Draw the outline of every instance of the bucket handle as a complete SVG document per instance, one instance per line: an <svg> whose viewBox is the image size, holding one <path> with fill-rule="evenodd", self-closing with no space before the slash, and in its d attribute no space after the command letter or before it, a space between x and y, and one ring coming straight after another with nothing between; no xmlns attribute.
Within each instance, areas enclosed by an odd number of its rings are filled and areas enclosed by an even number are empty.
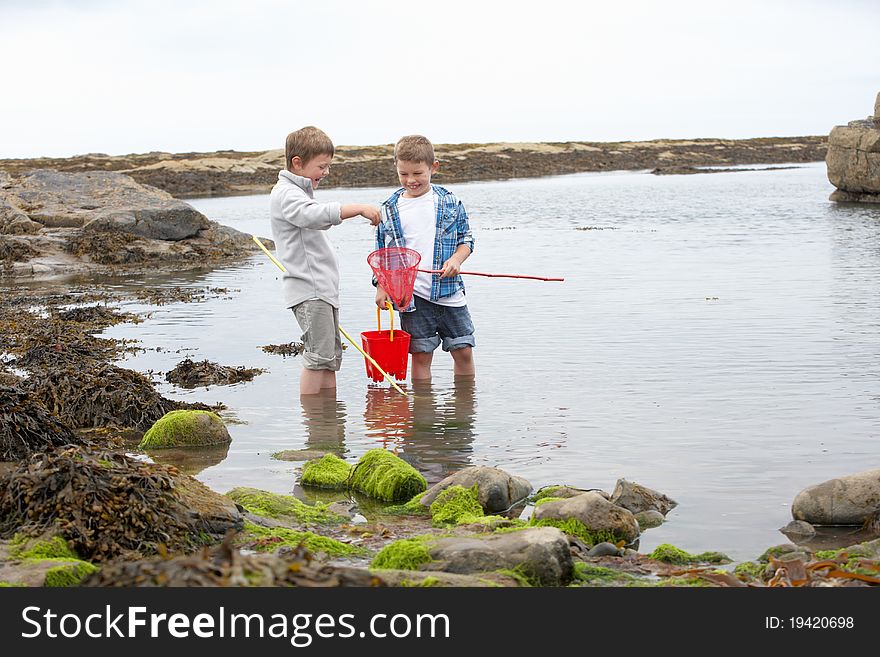
<svg viewBox="0 0 880 657"><path fill-rule="evenodd" d="M394 316L392 304L388 301L386 301L385 306L389 312L390 320L390 332L389 341L393 343L394 335ZM381 308L377 307L377 330L381 332Z"/></svg>

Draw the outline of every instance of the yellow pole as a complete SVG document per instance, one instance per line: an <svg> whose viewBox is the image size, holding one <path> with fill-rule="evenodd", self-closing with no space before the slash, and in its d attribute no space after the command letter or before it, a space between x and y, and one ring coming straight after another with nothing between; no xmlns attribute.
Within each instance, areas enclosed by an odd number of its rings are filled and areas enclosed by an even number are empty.
<svg viewBox="0 0 880 657"><path fill-rule="evenodd" d="M252 239L269 258L283 273L287 273L286 269L272 254L255 235L252 235Z"/></svg>
<svg viewBox="0 0 880 657"><path fill-rule="evenodd" d="M408 394L402 389L397 384L378 364L375 360L360 347L340 326L339 331L365 358L369 360L374 367L388 380L391 385L403 395L408 396ZM281 262L276 259L256 236L252 234L252 239L279 269L286 274L286 269Z"/></svg>

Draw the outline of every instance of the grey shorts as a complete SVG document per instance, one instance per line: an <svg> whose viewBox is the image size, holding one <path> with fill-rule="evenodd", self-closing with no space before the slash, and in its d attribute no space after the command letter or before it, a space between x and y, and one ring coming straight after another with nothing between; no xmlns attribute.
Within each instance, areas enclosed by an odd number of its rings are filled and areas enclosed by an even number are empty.
<svg viewBox="0 0 880 657"><path fill-rule="evenodd" d="M432 352L442 344L443 351L450 351L462 348L475 346L474 327L467 306L454 307L437 304L414 295L414 299L416 307L414 311L400 313L401 328L411 335L409 353Z"/></svg>
<svg viewBox="0 0 880 657"><path fill-rule="evenodd" d="M342 353L342 347L339 329L338 309L323 300L307 300L291 308L303 333L301 338L304 344L303 358L304 368L312 370L321 370L338 371L341 365Z"/></svg>

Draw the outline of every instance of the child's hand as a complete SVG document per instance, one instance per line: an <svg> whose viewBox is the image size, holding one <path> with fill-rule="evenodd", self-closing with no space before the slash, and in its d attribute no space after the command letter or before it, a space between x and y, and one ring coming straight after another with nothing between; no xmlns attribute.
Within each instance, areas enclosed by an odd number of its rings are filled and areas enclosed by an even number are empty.
<svg viewBox="0 0 880 657"><path fill-rule="evenodd" d="M450 257L443 265L442 272L440 276L441 279L446 278L453 277L459 274L461 270L461 263L454 257Z"/></svg>
<svg viewBox="0 0 880 657"><path fill-rule="evenodd" d="M379 308L384 310L386 308L386 304L390 301L390 297L387 293L381 286L377 286L376 297L376 304Z"/></svg>
<svg viewBox="0 0 880 657"><path fill-rule="evenodd" d="M381 222L381 211L379 207L365 205L361 211L360 214L366 218L370 221L371 225L376 226Z"/></svg>

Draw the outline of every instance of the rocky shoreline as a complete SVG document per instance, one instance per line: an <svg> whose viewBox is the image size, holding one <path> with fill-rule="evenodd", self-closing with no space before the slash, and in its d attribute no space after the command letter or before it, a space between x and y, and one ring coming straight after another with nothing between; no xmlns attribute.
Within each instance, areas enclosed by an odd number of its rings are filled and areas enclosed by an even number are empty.
<svg viewBox="0 0 880 657"><path fill-rule="evenodd" d="M795 521L783 531L793 542L771 547L752 561L734 564L721 552L692 555L667 543L644 555L637 550L640 535L663 522L677 503L662 493L621 478L612 492L561 485L534 490L527 480L486 465L465 467L429 488L422 474L392 452L373 448L352 464L333 453L279 453L275 458L302 462L298 485L327 501L307 503L296 497L239 487L221 496L185 473L186 455L215 449L223 459L231 439L223 424L224 407L191 406L160 397L147 376L111 365L122 351L139 347L95 335L111 324L140 320L114 308L125 299L118 290L72 289L65 293L9 292L0 301L0 449L0 586L576 586L676 587L867 586L879 584L880 542L875 500L880 493L880 471L874 470L818 484L799 493L791 508ZM255 371L188 363L185 371L196 369L200 383L223 385ZM850 524L843 549L817 543L823 524ZM197 299L223 291L176 289L175 300Z"/></svg>
<svg viewBox="0 0 880 657"><path fill-rule="evenodd" d="M436 151L441 167L434 180L439 184L547 176L584 172L620 170L664 170L674 167L709 167L816 162L826 160L827 136L798 137L774 137L737 140L712 138L680 140L666 139L636 142L589 142L583 141L534 143L436 144ZM171 153L157 152L116 156L90 154L67 158L0 159L0 169L15 178L37 169L82 173L108 171L125 174L142 184L159 188L178 198L267 193L276 180L278 170L284 167L283 149L250 152L222 151L207 153ZM321 184L324 188L340 187L395 186L391 144L374 146L341 146L337 148L331 176Z"/></svg>

